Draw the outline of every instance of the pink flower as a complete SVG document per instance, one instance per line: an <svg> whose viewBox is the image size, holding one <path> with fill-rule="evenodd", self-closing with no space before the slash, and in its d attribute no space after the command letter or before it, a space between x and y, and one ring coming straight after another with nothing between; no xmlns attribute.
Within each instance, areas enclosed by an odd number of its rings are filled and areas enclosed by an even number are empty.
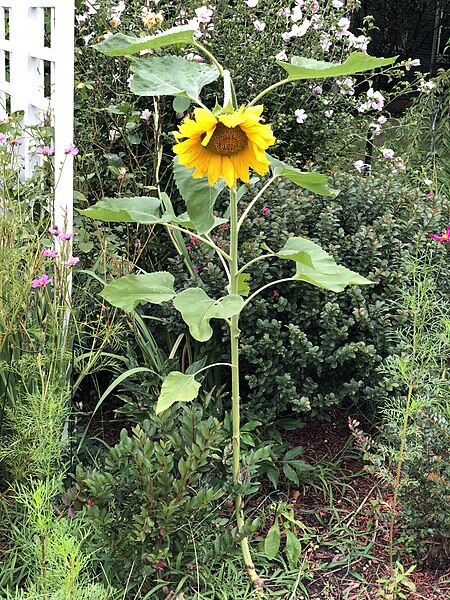
<svg viewBox="0 0 450 600"><path fill-rule="evenodd" d="M151 111L150 110L146 108L141 113L140 118L143 120L147 121L149 120L151 115Z"/></svg>
<svg viewBox="0 0 450 600"><path fill-rule="evenodd" d="M54 154L54 148L47 146L43 146L45 147L37 147L36 149L36 153L39 154L46 155L50 155Z"/></svg>
<svg viewBox="0 0 450 600"><path fill-rule="evenodd" d="M450 227L447 227L445 232L442 236L435 234L429 234L429 237L433 238L441 242L449 242L450 240Z"/></svg>
<svg viewBox="0 0 450 600"><path fill-rule="evenodd" d="M43 274L40 278L34 279L32 282L32 287L35 288L43 287L52 282L52 280L45 274Z"/></svg>
<svg viewBox="0 0 450 600"><path fill-rule="evenodd" d="M73 238L74 234L73 232L69 233L62 233L62 232L58 234L58 237L60 241L67 241Z"/></svg>
<svg viewBox="0 0 450 600"><path fill-rule="evenodd" d="M255 29L259 32L261 32L265 29L266 25L265 23L258 20L255 20L253 24L254 24Z"/></svg>
<svg viewBox="0 0 450 600"><path fill-rule="evenodd" d="M64 150L64 151L66 155L75 156L79 153L79 149L72 143L71 143L68 148Z"/></svg>
<svg viewBox="0 0 450 600"><path fill-rule="evenodd" d="M54 258L58 255L57 254L54 250L48 248L44 248L42 253L44 257Z"/></svg>
<svg viewBox="0 0 450 600"><path fill-rule="evenodd" d="M186 248L187 251L192 251L193 248L191 247L193 246L187 245Z"/></svg>
<svg viewBox="0 0 450 600"><path fill-rule="evenodd" d="M428 198L434 198L434 193L430 193L432 192L428 193L427 193L425 197Z"/></svg>
<svg viewBox="0 0 450 600"><path fill-rule="evenodd" d="M385 124L387 122L387 118L386 117L382 115L383 116L378 117L377 122L381 125Z"/></svg>
<svg viewBox="0 0 450 600"><path fill-rule="evenodd" d="M277 290L273 290L273 295L275 298L279 297L280 294L279 293Z"/></svg>
<svg viewBox="0 0 450 600"><path fill-rule="evenodd" d="M194 244L198 243L200 242L199 238L198 238L194 236L193 235L190 239L190 242Z"/></svg>
<svg viewBox="0 0 450 600"><path fill-rule="evenodd" d="M312 87L312 92L318 95L321 95L323 92L323 88L319 85Z"/></svg>
<svg viewBox="0 0 450 600"><path fill-rule="evenodd" d="M369 100L368 104L375 110L382 110L384 106L385 102L385 100L382 94L378 91L374 91L371 87L367 92L367 96Z"/></svg>
<svg viewBox="0 0 450 600"><path fill-rule="evenodd" d="M263 206L261 210L261 212L265 215L269 214L269 212L270 212L268 207L264 206Z"/></svg>
<svg viewBox="0 0 450 600"><path fill-rule="evenodd" d="M48 230L50 234L55 235L55 236L60 234L61 232L58 226L57 225L53 225L55 226L49 228Z"/></svg>
<svg viewBox="0 0 450 600"><path fill-rule="evenodd" d="M331 118L334 112L334 110L330 109L332 110L326 110L324 113L324 114L327 118Z"/></svg>
<svg viewBox="0 0 450 600"><path fill-rule="evenodd" d="M195 267L193 269L194 273L198 275L199 273L199 268Z"/></svg>
<svg viewBox="0 0 450 600"><path fill-rule="evenodd" d="M342 8L343 6L343 2L340 0L332 0L332 2L331 4L333 8L338 9Z"/></svg>
<svg viewBox="0 0 450 600"><path fill-rule="evenodd" d="M192 53L188 53L185 57L186 60L190 61L194 61L198 63L202 63L205 62L205 59L201 56L197 54L190 52Z"/></svg>
<svg viewBox="0 0 450 600"><path fill-rule="evenodd" d="M389 159L394 157L394 152L392 149L386 148L388 149L383 149L383 157L385 158L389 158Z"/></svg>
<svg viewBox="0 0 450 600"><path fill-rule="evenodd" d="M7 136L2 133L0 133L0 143L5 142L7 140Z"/></svg>
<svg viewBox="0 0 450 600"><path fill-rule="evenodd" d="M284 7L286 8L282 8L277 12L278 16L286 17L289 16L290 12L290 8L288 7Z"/></svg>
<svg viewBox="0 0 450 600"><path fill-rule="evenodd" d="M328 52L331 46L331 38L327 35L323 35L320 40L320 45L321 47L324 52Z"/></svg>
<svg viewBox="0 0 450 600"><path fill-rule="evenodd" d="M313 1L310 6L310 9L313 14L318 12L319 8L319 4L317 0L313 0Z"/></svg>
<svg viewBox="0 0 450 600"><path fill-rule="evenodd" d="M67 267L72 267L76 265L79 261L80 260L79 257L69 256L68 260L67 261L63 261L62 264Z"/></svg>

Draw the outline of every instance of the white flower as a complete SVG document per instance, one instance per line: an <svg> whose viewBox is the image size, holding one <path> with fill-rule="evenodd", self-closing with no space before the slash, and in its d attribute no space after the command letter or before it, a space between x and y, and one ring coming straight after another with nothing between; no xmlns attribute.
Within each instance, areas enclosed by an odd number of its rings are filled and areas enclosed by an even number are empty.
<svg viewBox="0 0 450 600"><path fill-rule="evenodd" d="M290 33L290 37L303 37L307 32L311 25L311 21L307 19L305 19L301 24L300 26L299 26L295 24L292 28Z"/></svg>
<svg viewBox="0 0 450 600"><path fill-rule="evenodd" d="M205 62L205 59L201 56L197 54L195 54L191 52L192 53L188 53L185 57L186 60L190 61L194 61L200 63Z"/></svg>
<svg viewBox="0 0 450 600"><path fill-rule="evenodd" d="M429 179L425 179L424 181L425 185L430 186L433 184L433 180Z"/></svg>
<svg viewBox="0 0 450 600"><path fill-rule="evenodd" d="M320 45L324 52L328 52L331 46L331 38L327 35L322 35L320 39Z"/></svg>
<svg viewBox="0 0 450 600"><path fill-rule="evenodd" d="M319 8L319 4L317 0L313 0L313 1L310 6L310 9L313 14L318 12Z"/></svg>
<svg viewBox="0 0 450 600"><path fill-rule="evenodd" d="M433 83L434 82L428 81L428 82L423 79L419 81L419 90L422 92L428 93L429 92L437 86Z"/></svg>
<svg viewBox="0 0 450 600"><path fill-rule="evenodd" d="M404 65L406 70L409 71L411 68L412 67L420 66L421 64L421 63L420 59L409 59Z"/></svg>
<svg viewBox="0 0 450 600"><path fill-rule="evenodd" d="M334 112L334 110L330 109L331 110L326 110L324 113L324 114L327 118L331 118Z"/></svg>
<svg viewBox="0 0 450 600"><path fill-rule="evenodd" d="M364 161L362 160L358 160L353 163L353 164L356 169L361 173L362 172L365 165Z"/></svg>
<svg viewBox="0 0 450 600"><path fill-rule="evenodd" d="M287 56L285 50L282 50L275 56L276 60L283 61L287 61Z"/></svg>
<svg viewBox="0 0 450 600"><path fill-rule="evenodd" d="M305 0L295 0L295 4L300 7L303 7L305 2L303 1Z"/></svg>
<svg viewBox="0 0 450 600"><path fill-rule="evenodd" d="M120 133L116 130L113 129L109 130L109 141L113 141L119 138L120 137Z"/></svg>
<svg viewBox="0 0 450 600"><path fill-rule="evenodd" d="M301 20L303 16L303 14L301 9L297 4L293 9L291 15L291 19L293 22L297 22Z"/></svg>
<svg viewBox="0 0 450 600"><path fill-rule="evenodd" d="M379 117L378 118L377 120L380 125L386 124L385 123L387 122L387 118L383 115Z"/></svg>
<svg viewBox="0 0 450 600"><path fill-rule="evenodd" d="M286 8L282 8L277 12L278 16L286 17L290 15L290 8L288 7L284 7Z"/></svg>
<svg viewBox="0 0 450 600"><path fill-rule="evenodd" d="M394 152L392 149L388 148L387 149L383 149L383 154L384 158L389 158L389 159L394 157Z"/></svg>
<svg viewBox="0 0 450 600"><path fill-rule="evenodd" d="M261 32L265 29L266 25L265 23L258 20L255 20L253 24L254 24L255 29L260 32Z"/></svg>
<svg viewBox="0 0 450 600"><path fill-rule="evenodd" d="M258 2L258 0L245 0L245 2L249 8L255 8L257 6Z"/></svg>
<svg viewBox="0 0 450 600"><path fill-rule="evenodd" d="M151 115L151 111L148 109L144 109L141 113L140 118L146 121L148 121L149 120Z"/></svg>
<svg viewBox="0 0 450 600"><path fill-rule="evenodd" d="M281 35L283 40L286 42L289 42L291 38L291 36L290 32L283 32Z"/></svg>
<svg viewBox="0 0 450 600"><path fill-rule="evenodd" d="M321 95L323 92L323 88L319 85L317 85L312 88L312 92L318 95Z"/></svg>
<svg viewBox="0 0 450 600"><path fill-rule="evenodd" d="M344 17L342 17L338 22L337 24L340 29L342 30L346 30L348 29L350 25L350 21L348 18Z"/></svg>
<svg viewBox="0 0 450 600"><path fill-rule="evenodd" d="M305 122L308 117L304 109L298 109L295 111L295 115L297 123L302 124Z"/></svg>
<svg viewBox="0 0 450 600"><path fill-rule="evenodd" d="M372 129L374 134L376 135L380 135L381 131L381 125L377 123L371 123L370 126Z"/></svg>
<svg viewBox="0 0 450 600"><path fill-rule="evenodd" d="M194 10L195 11L196 17L199 23L209 23L213 14L213 10L204 5Z"/></svg>
<svg viewBox="0 0 450 600"><path fill-rule="evenodd" d="M382 94L378 91L374 91L371 87L367 92L367 96L369 100L368 104L375 110L382 110L384 106L385 102L385 100Z"/></svg>
<svg viewBox="0 0 450 600"><path fill-rule="evenodd" d="M338 9L342 8L343 6L343 2L340 0L333 0L331 4L333 8Z"/></svg>

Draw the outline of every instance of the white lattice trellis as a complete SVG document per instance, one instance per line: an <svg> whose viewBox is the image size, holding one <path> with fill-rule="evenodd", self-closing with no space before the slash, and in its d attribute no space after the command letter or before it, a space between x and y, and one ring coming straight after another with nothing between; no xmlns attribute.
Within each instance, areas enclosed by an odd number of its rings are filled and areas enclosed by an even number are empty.
<svg viewBox="0 0 450 600"><path fill-rule="evenodd" d="M40 124L47 114L54 125L54 160L56 181L54 207L54 220L57 225L68 230L72 230L73 176L73 158L66 156L65 151L73 141L74 31L74 0L0 0L0 117L7 111L24 111L24 125ZM33 167L34 161L30 140L25 136L21 143L20 148L24 161L24 175L28 176Z"/></svg>

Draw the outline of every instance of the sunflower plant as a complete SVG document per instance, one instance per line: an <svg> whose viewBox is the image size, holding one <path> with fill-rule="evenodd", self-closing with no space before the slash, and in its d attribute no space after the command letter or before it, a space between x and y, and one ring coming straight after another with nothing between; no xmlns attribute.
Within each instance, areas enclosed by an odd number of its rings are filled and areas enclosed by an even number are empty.
<svg viewBox="0 0 450 600"><path fill-rule="evenodd" d="M263 123L263 97L277 88L296 81L348 75L392 64L395 59L378 59L356 51L344 63L330 63L294 56L289 63L277 61L286 76L264 90L245 106L239 105L230 74L205 47L195 39L195 28L188 24L143 38L118 33L95 46L101 53L114 57L142 54L131 58L131 90L139 96L174 96L173 109L185 112L194 104L193 116L185 118L174 135L174 178L186 206L186 213L174 215L170 198L159 189L157 197L107 198L80 213L97 220L112 222L130 222L165 226L171 234L175 229L211 247L218 255L228 280L228 285L221 298L211 298L199 286L176 292L174 277L166 272L127 275L106 285L101 296L115 306L131 312L140 303L159 303L171 301L189 328L190 333L197 341L207 341L213 334L210 319L223 319L230 327L230 363L232 387L232 467L237 527L242 530L244 523L241 486L243 480L240 459L239 322L247 305L265 289L285 281L302 281L338 293L351 284L371 284L366 278L340 265L317 244L303 237L291 237L281 249L264 248L266 253L239 267L239 230L254 206L274 181L284 177L314 193L335 198L339 192L328 186L325 175L313 172L304 172L272 157L266 152L276 141L270 126ZM194 372L172 371L163 382L156 406L157 414L178 402L189 402L197 397L200 387L197 377L200 373L214 364ZM275 259L293 261L296 270L291 277L268 282L258 289L251 289L251 267L256 261ZM204 86L215 81L223 78L223 102L210 109L202 103L200 94ZM203 53L210 64L192 62L174 54L162 54L161 48L189 46ZM253 565L247 537L241 536L241 547L248 574L256 587L263 585ZM215 227L229 221L229 243L226 250L215 243L210 234ZM230 203L223 217L217 217L214 212L215 200L227 189ZM267 178L258 193L251 197L252 171Z"/></svg>

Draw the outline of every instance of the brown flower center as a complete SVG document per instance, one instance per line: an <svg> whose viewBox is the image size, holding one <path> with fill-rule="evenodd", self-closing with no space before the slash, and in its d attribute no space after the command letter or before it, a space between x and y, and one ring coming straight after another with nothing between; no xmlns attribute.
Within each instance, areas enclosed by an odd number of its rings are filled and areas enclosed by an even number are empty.
<svg viewBox="0 0 450 600"><path fill-rule="evenodd" d="M210 140L206 146L207 149L212 152L224 156L228 156L236 154L243 150L247 147L248 139L244 131L238 126L231 128L228 127L219 121Z"/></svg>

